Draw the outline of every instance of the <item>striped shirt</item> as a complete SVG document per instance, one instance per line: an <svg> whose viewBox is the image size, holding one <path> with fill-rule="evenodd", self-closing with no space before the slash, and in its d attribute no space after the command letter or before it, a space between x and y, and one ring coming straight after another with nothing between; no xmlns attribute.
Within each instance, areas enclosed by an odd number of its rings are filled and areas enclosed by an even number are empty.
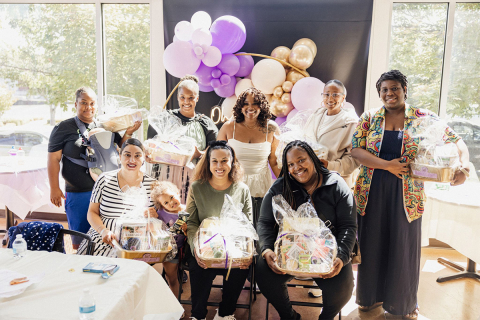
<svg viewBox="0 0 480 320"><path fill-rule="evenodd" d="M138 200L135 204L128 200L124 191L120 188L118 180L118 175L119 170L107 172L100 175L94 185L91 198L89 203L100 203L99 211L101 219L106 228L115 233L116 220L122 215L129 212L139 205ZM95 229L91 227L87 234L91 237L95 245L94 251L93 255L109 256L113 251L111 246L103 242L102 238ZM146 193L148 197L148 202L144 206L153 207L153 203L150 198L151 188L152 184L156 180L145 174L144 175L141 187ZM86 241L83 241L78 250L77 254L86 254Z"/></svg>

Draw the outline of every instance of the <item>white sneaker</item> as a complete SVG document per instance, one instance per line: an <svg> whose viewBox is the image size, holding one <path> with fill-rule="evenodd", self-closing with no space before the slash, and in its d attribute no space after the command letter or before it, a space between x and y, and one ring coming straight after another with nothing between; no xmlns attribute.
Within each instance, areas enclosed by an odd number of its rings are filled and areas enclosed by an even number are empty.
<svg viewBox="0 0 480 320"><path fill-rule="evenodd" d="M225 316L223 317L219 316L218 311L218 309L216 309L217 312L214 318L212 319L215 320L236 320L236 319L233 314L231 315Z"/></svg>
<svg viewBox="0 0 480 320"><path fill-rule="evenodd" d="M188 319L197 320L197 318L193 317L191 317ZM204 319L200 319L202 320L206 320L205 317Z"/></svg>
<svg viewBox="0 0 480 320"><path fill-rule="evenodd" d="M318 298L322 296L322 292L321 289L316 289L311 288L308 292L309 296L316 298Z"/></svg>

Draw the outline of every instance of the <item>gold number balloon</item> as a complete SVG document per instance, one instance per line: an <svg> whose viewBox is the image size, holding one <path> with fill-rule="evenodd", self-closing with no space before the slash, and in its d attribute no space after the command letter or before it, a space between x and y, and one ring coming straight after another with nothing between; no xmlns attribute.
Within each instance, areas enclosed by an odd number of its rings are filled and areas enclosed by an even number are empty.
<svg viewBox="0 0 480 320"><path fill-rule="evenodd" d="M305 45L311 49L315 58L316 54L317 54L317 47L315 43L311 39L307 38L303 38L294 43L292 49L296 47L298 45Z"/></svg>
<svg viewBox="0 0 480 320"><path fill-rule="evenodd" d="M298 45L291 50L289 58L289 62L296 67L300 69L306 69L312 65L314 60L314 55L312 51L308 46L304 45Z"/></svg>
<svg viewBox="0 0 480 320"><path fill-rule="evenodd" d="M306 76L304 76L298 72L294 70L292 70L288 72L286 79L287 81L292 82L292 86L293 85L299 80L305 77ZM309 74L305 71L307 74L308 77L309 75Z"/></svg>
<svg viewBox="0 0 480 320"><path fill-rule="evenodd" d="M271 54L272 57L279 59L286 62L290 62L288 60L291 50L287 47L283 46L279 46L274 49Z"/></svg>

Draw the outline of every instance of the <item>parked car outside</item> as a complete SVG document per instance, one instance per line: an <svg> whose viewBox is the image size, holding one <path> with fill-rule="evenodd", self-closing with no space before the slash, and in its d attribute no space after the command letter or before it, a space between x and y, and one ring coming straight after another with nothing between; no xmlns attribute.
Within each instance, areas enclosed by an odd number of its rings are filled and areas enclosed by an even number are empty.
<svg viewBox="0 0 480 320"><path fill-rule="evenodd" d="M48 142L48 138L44 135L40 133L28 130L14 129L0 129L0 156L8 156L12 146L15 146L15 149L22 148L27 156L29 155L32 148L33 147L38 145L37 149L47 149Z"/></svg>
<svg viewBox="0 0 480 320"><path fill-rule="evenodd" d="M461 136L468 148L470 157L470 161L474 166L478 176L480 177L480 125L475 124L467 120L459 119L453 119L448 122L448 124L457 134Z"/></svg>

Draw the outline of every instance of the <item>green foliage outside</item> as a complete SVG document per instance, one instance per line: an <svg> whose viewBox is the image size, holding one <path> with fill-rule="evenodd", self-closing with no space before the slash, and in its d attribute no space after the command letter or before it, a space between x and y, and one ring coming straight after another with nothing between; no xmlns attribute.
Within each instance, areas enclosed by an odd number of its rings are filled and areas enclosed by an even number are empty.
<svg viewBox="0 0 480 320"><path fill-rule="evenodd" d="M16 100L13 96L13 91L8 89L5 85L1 84L0 85L0 116L12 106L16 101Z"/></svg>

